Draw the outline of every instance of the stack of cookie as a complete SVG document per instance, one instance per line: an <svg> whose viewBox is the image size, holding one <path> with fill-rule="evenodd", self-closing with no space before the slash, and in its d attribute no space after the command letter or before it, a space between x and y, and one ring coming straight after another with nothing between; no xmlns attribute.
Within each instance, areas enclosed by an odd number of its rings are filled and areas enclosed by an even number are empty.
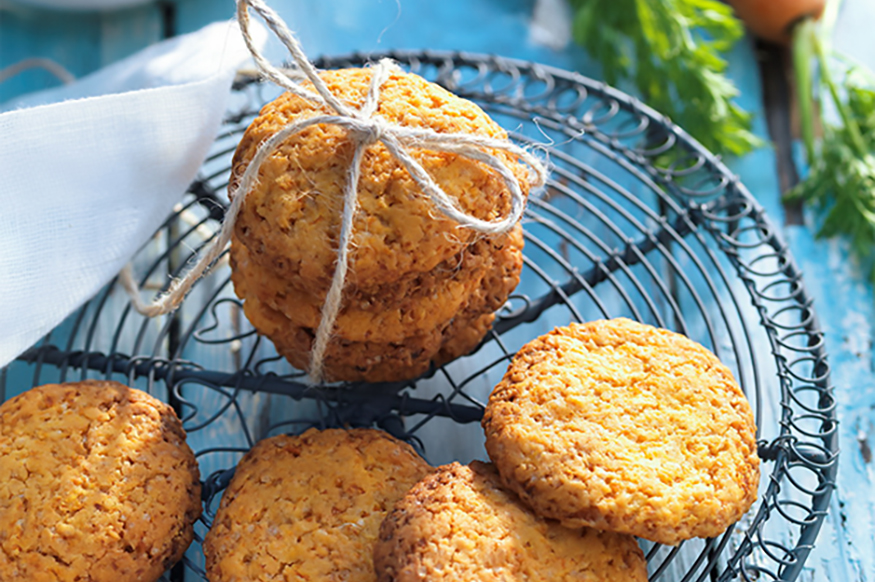
<svg viewBox="0 0 875 582"><path fill-rule="evenodd" d="M472 350L488 332L497 310L517 284L522 264L523 237L519 225L509 233L486 237L447 218L425 196L404 167L379 142L367 147L361 167L349 273L346 279L341 310L324 361L325 379L374 382L410 379ZM311 346L336 265L344 189L355 146L345 129L331 125L315 125L290 137L262 164L256 186L248 193L236 222L231 249L232 281L249 320L296 368L307 369ZM377 115L387 122L444 133L466 133L505 140L507 134L478 107L417 76L398 71L383 84ZM510 213L511 196L500 175L482 163L455 154L413 149L409 152L464 212L481 220L495 220ZM261 143L291 122L327 112L314 103L288 93L266 105L247 130L235 152L230 190L234 189ZM367 68L323 72L321 76L335 96L355 107L364 99L372 73ZM525 192L529 177L527 168L507 152L492 151L517 177Z"/></svg>

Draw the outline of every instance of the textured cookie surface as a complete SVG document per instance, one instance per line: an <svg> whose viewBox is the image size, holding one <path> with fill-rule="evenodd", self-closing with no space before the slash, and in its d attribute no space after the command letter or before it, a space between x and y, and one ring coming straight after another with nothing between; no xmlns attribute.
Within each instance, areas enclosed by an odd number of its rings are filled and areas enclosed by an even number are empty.
<svg viewBox="0 0 875 582"><path fill-rule="evenodd" d="M329 379L378 382L414 378L424 373L433 365L438 366L468 353L477 346L491 327L494 315L517 285L522 267L522 228L517 224L500 249L489 245L485 271L471 278L476 285L454 309L437 318L434 314L444 312L446 297L431 298L426 292L373 309L356 309L356 302L350 302L341 314L325 356L325 365ZM299 297L297 302L291 302L289 290L284 292L277 278L248 262L252 254L244 247L231 247L232 279L236 295L244 299L244 312L255 328L273 342L278 352L297 368L306 370L319 312L314 305ZM301 325L303 319L314 326Z"/></svg>
<svg viewBox="0 0 875 582"><path fill-rule="evenodd" d="M342 193L355 146L345 130L337 126L319 124L290 137L262 164L258 183L248 195L235 225L235 234L261 264L287 279L296 279L299 288L324 296L334 271L341 214ZM416 272L427 272L456 255L480 235L470 229L460 229L455 222L443 216L381 142L368 146L362 162L357 198L360 207L355 219L351 269L361 290L371 292L369 285L384 285ZM477 106L416 75L396 72L383 84L377 115L391 123L443 133L463 133L503 139L507 134ZM510 193L498 174L481 163L454 154L414 149L410 153L464 211L485 221L505 216L510 208ZM234 177L242 174L261 142L295 119L311 117L328 112L290 92L267 104L245 132L233 159ZM364 100L372 73L370 69L343 69L320 74L334 95L355 107ZM516 174L525 192L528 188L528 170L511 155L497 150L494 154Z"/></svg>
<svg viewBox="0 0 875 582"><path fill-rule="evenodd" d="M374 562L379 582L447 581L458 582L552 582L566 580L593 582L608 580L618 582L647 580L646 565L643 555L634 538L621 534L600 532L590 529L566 529L556 522L539 518L500 483L493 466L475 461L468 466L454 464L443 466L414 486L387 517L380 530L380 539L375 548Z"/></svg>
<svg viewBox="0 0 875 582"><path fill-rule="evenodd" d="M181 557L193 537L193 524L201 512L199 476L195 458L185 442L185 433L172 408L143 392L110 381L85 381L36 387L0 405L0 580L26 580L30 582L152 582Z"/></svg>
<svg viewBox="0 0 875 582"><path fill-rule="evenodd" d="M494 315L489 313L473 317L465 310L446 325L434 328L428 332L409 336L398 342L352 341L335 336L329 344L325 356L326 375L330 379L341 379L347 381L388 382L418 377L427 371L431 365L439 366L473 350L491 327ZM247 283L237 282L234 289L239 295L248 296L243 306L247 318L260 333L270 338L279 354L285 357L296 369L306 369L315 332L311 329L296 326L285 316L245 291Z"/></svg>
<svg viewBox="0 0 875 582"><path fill-rule="evenodd" d="M371 556L380 524L388 510L414 483L431 471L431 467L406 444L380 431L367 429L317 431L312 429L299 436L279 436L260 441L240 462L231 483L224 494L213 526L204 543L208 575L211 582L297 580L361 582L375 580Z"/></svg>
<svg viewBox="0 0 875 582"><path fill-rule="evenodd" d="M497 237L482 238L468 246L465 250L431 271L385 285L374 294L358 291L356 276L345 284L343 304L335 326L335 337L357 342L403 342L409 336L431 332L444 326L463 310L476 315L493 312L501 306L518 282L522 264L523 235L521 226L517 225L509 234ZM238 295L245 298L254 297L274 310L283 313L295 326L316 330L321 317L324 294L315 295L297 288L294 279L288 279L254 261L251 251L237 240L232 240L231 250L232 278Z"/></svg>
<svg viewBox="0 0 875 582"><path fill-rule="evenodd" d="M710 351L682 335L619 318L559 328L527 344L517 354L491 396L483 418L487 450L505 482L539 513L559 520L570 527L585 526L628 533L657 542L674 544L686 538L718 536L748 510L756 498L759 475L754 419L747 400L728 369Z"/></svg>

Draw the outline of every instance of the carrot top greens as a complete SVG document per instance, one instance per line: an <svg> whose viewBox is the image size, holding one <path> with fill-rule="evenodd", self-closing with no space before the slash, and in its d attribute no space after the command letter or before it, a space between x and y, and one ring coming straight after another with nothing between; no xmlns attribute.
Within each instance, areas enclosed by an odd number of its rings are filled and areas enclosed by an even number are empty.
<svg viewBox="0 0 875 582"><path fill-rule="evenodd" d="M836 61L828 61L828 52L813 21L809 19L797 25L794 31L794 62L799 98L802 133L809 170L808 176L785 196L789 199L799 199L813 204L824 213L818 235L825 237L847 235L853 252L863 263L869 262L869 277L875 281L875 267L871 263L875 246L875 78L866 68L852 64L843 68L839 82L833 79ZM816 141L814 129L814 100L830 100L838 115L836 122L824 122L822 140ZM819 86L815 84L811 71L813 61L819 65Z"/></svg>
<svg viewBox="0 0 875 582"><path fill-rule="evenodd" d="M742 155L763 144L751 131L752 116L732 101L739 91L724 75L727 63L723 56L743 34L743 26L733 15L730 7L719 0L570 0L574 10L573 33L575 40L602 64L604 77L607 83L615 85L622 81L632 81L644 100L684 129L712 152L722 155Z"/></svg>

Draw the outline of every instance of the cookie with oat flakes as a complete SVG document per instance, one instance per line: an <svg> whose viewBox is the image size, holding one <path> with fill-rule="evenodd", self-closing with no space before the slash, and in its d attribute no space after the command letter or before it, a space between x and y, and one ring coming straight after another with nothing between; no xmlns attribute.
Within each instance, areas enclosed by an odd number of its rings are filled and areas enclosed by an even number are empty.
<svg viewBox="0 0 875 582"><path fill-rule="evenodd" d="M646 559L632 536L589 529L566 529L554 521L538 517L504 486L492 465L474 461L468 467L455 463L444 466L418 483L398 502L381 527L379 541L375 547L374 560L379 582L553 582L563 580L630 582L647 582Z"/></svg>
<svg viewBox="0 0 875 582"><path fill-rule="evenodd" d="M311 429L299 436L277 436L260 441L242 459L228 488L224 493L212 528L206 537L204 548L208 578L212 582L290 579L355 582L370 582L375 580L371 557L379 526L388 510L415 483L433 469L409 446L381 431L370 429L331 429L322 431Z"/></svg>
<svg viewBox="0 0 875 582"><path fill-rule="evenodd" d="M183 428L173 409L148 394L113 381L86 381L38 386L0 405L0 580L26 580L30 582L154 582L181 557L193 539L193 525L201 512L199 472L194 455L186 443Z"/></svg>
<svg viewBox="0 0 875 582"><path fill-rule="evenodd" d="M355 309L349 304L341 312L339 321L325 355L326 368L330 370L330 378L352 381L388 382L422 375L432 366L440 366L472 351L491 328L495 311L500 308L517 284L522 266L522 229L518 225L511 234L505 247L494 251L495 257L485 272L475 279L475 288L467 294L462 305L456 307L443 318L432 316L438 309L428 309L429 303L444 304L446 296L433 300L411 299L420 307L410 310L398 306L406 303L383 302L371 310ZM232 277L237 295L246 298L243 308L247 318L258 331L271 339L278 353L299 369L306 369L319 313L313 300L308 307L306 298L290 302L288 291L280 291L282 284L255 268L249 260L251 256L245 247L231 248ZM299 324L309 309L313 311L312 327ZM428 328L419 332L415 320L421 322L429 318Z"/></svg>
<svg viewBox="0 0 875 582"><path fill-rule="evenodd" d="M254 259L283 279L294 280L300 289L324 296L333 278L344 188L355 145L347 130L339 126L327 124L309 127L288 138L262 164L257 185L248 193L235 224L235 236L254 254ZM379 141L366 148L357 192L358 208L353 229L351 268L362 291L371 292L413 273L428 273L483 236L472 229L464 229L437 210L399 161ZM390 123L442 133L458 133L506 140L506 132L475 104L415 74L396 71L383 83L376 115ZM481 162L457 154L413 148L411 154L464 212L482 220L494 220L507 215L511 208L511 194L499 174ZM229 190L233 190L261 143L293 121L328 113L326 108L288 92L265 105L244 133L234 155ZM322 71L319 75L332 93L342 101L356 107L365 99L373 70L366 68ZM525 194L528 190L529 170L509 152L494 150L494 154L516 175Z"/></svg>
<svg viewBox="0 0 875 582"><path fill-rule="evenodd" d="M479 314L493 312L502 306L508 295L516 286L522 266L523 235L521 226L517 225L510 234L500 239L480 239L443 267L401 282L386 285L373 294L359 291L356 277L350 277L345 286L343 303L335 325L335 337L354 342L403 342L407 337L432 331L445 325L464 309ZM296 326L315 330L319 325L324 294L313 294L295 287L295 280L283 279L272 270L257 263L249 249L232 237L230 259L235 290L241 297L254 298L280 313ZM495 299L486 301L485 294Z"/></svg>
<svg viewBox="0 0 875 582"><path fill-rule="evenodd" d="M717 536L739 519L756 500L759 477L755 421L748 401L729 370L711 351L682 335L624 319L613 319L561 327L526 344L516 355L490 398L482 420L488 454L496 465L504 482L539 514L558 520L570 527L587 526L634 535L657 542L673 545L688 538Z"/></svg>

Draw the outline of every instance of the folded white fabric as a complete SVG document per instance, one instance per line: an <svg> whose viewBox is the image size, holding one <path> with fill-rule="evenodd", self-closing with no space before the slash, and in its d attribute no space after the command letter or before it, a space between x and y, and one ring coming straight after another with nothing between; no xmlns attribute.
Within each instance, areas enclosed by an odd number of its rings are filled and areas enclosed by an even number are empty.
<svg viewBox="0 0 875 582"><path fill-rule="evenodd" d="M250 58L236 24L222 21L197 32L162 42L70 85L38 93L4 106L13 109L0 115L0 261L0 368L29 347L110 281L161 224L196 175L217 132L224 113L235 71ZM261 28L256 41L263 44L267 34Z"/></svg>

